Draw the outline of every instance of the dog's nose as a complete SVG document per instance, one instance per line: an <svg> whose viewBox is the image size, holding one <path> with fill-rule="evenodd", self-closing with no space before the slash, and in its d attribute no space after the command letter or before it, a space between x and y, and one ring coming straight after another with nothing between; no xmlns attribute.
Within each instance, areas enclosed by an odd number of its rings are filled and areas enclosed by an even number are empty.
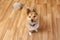
<svg viewBox="0 0 60 40"><path fill-rule="evenodd" d="M33 19L31 19L31 22L33 22Z"/></svg>

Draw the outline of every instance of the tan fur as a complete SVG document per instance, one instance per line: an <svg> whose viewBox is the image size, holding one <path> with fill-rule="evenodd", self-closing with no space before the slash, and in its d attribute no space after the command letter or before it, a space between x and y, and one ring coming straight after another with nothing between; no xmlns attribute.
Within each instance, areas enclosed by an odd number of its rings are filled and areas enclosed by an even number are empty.
<svg viewBox="0 0 60 40"><path fill-rule="evenodd" d="M27 21L30 22L31 22L31 19L32 19L36 22L38 22L39 18L38 20L38 15L37 15L33 12L31 12L31 14L30 12L28 16L27 14ZM30 16L31 18L29 18ZM35 16L35 17L34 18L34 16Z"/></svg>
<svg viewBox="0 0 60 40"><path fill-rule="evenodd" d="M29 23L33 23L31 22L32 18L34 22L36 24L38 24L39 20L39 16L36 12L32 11L30 11L27 15L27 25L29 25ZM32 32L35 30L28 30ZM28 28L29 29L30 29L29 26L27 26Z"/></svg>

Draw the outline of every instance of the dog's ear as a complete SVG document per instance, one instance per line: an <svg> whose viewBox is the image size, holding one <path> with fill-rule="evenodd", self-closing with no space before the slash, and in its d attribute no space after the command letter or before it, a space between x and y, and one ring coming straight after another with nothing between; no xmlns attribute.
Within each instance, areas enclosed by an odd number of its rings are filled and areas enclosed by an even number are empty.
<svg viewBox="0 0 60 40"><path fill-rule="evenodd" d="M33 12L36 12L36 9L34 7Z"/></svg>
<svg viewBox="0 0 60 40"><path fill-rule="evenodd" d="M27 13L28 15L31 11L28 7L27 9Z"/></svg>
<svg viewBox="0 0 60 40"><path fill-rule="evenodd" d="M33 13L34 11L37 15L36 8L33 9L33 10Z"/></svg>

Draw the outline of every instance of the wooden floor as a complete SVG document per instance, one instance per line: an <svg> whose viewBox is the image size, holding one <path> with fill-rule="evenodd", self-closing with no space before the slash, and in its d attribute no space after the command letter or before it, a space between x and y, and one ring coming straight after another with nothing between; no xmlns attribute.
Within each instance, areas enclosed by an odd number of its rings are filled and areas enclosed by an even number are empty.
<svg viewBox="0 0 60 40"><path fill-rule="evenodd" d="M0 40L60 40L60 0L0 0ZM24 4L24 6L25 4L27 8L29 6L30 7L34 7L35 6L38 11L37 10L38 14L42 17L41 21L42 19L44 20L40 22L42 23L42 25L38 33L36 33L34 32L32 36L29 36L28 33L28 29L27 31L26 27L24 23L26 18L25 19L25 14L24 13L25 9L24 8L21 10L15 11L12 6L14 2L20 2Z"/></svg>

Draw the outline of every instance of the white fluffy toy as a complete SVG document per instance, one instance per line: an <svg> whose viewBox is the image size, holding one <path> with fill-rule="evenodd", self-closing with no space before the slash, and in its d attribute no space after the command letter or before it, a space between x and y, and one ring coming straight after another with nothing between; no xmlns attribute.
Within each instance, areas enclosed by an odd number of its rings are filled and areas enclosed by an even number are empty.
<svg viewBox="0 0 60 40"><path fill-rule="evenodd" d="M12 6L13 7L13 11L11 13L9 17L11 18L14 14L15 13L17 12L15 11L21 10L23 8L23 4L19 2L15 2Z"/></svg>
<svg viewBox="0 0 60 40"><path fill-rule="evenodd" d="M23 4L18 2L16 2L13 4L13 8L16 10L22 9L23 8Z"/></svg>

